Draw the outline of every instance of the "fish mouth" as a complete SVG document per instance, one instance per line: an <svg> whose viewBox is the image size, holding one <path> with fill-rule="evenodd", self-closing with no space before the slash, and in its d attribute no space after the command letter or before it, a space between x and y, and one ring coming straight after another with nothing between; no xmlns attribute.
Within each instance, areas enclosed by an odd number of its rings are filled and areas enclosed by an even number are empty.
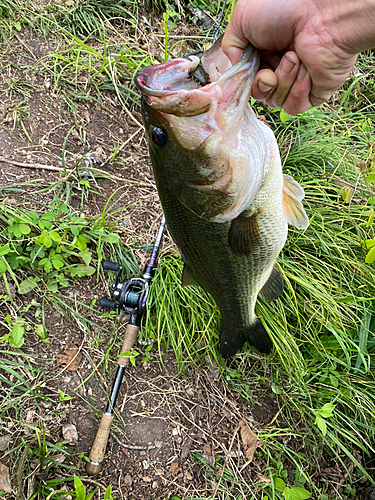
<svg viewBox="0 0 375 500"><path fill-rule="evenodd" d="M145 67L135 76L134 82L139 91L143 94L147 104L163 112L173 114L177 116L195 116L208 110L213 101L225 102L226 106L238 101L240 95L244 95L247 103L250 93L251 85L259 66L259 53L252 45L248 45L238 63L232 66L221 48L221 38L213 46L200 57L194 54L190 54L182 58L174 59L161 64Z"/></svg>

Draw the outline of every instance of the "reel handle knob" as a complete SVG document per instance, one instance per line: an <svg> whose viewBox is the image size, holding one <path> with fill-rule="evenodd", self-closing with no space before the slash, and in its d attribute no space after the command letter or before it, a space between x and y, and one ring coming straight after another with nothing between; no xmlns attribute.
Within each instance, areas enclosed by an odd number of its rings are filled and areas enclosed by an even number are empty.
<svg viewBox="0 0 375 500"><path fill-rule="evenodd" d="M117 272L121 270L122 269L120 264L106 260L105 259L102 263L102 266L104 270L108 270Z"/></svg>
<svg viewBox="0 0 375 500"><path fill-rule="evenodd" d="M100 306L104 308L109 308L114 310L117 309L118 305L117 302L114 301L105 297L102 297L100 300Z"/></svg>

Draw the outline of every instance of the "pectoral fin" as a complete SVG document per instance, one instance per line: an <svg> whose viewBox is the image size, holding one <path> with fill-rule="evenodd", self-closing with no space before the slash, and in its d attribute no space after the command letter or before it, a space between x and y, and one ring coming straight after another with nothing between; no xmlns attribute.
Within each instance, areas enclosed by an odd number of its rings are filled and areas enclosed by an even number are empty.
<svg viewBox="0 0 375 500"><path fill-rule="evenodd" d="M229 234L229 244L231 249L234 253L239 255L244 254L249 254L252 250L259 242L260 238L259 221L258 215L259 213L259 209L250 215L246 215L244 212L232 221Z"/></svg>
<svg viewBox="0 0 375 500"><path fill-rule="evenodd" d="M283 201L284 209L287 221L289 224L294 226L298 229L305 229L308 227L309 221L301 202L304 197L304 192L302 188L291 176L284 174L283 177Z"/></svg>
<svg viewBox="0 0 375 500"><path fill-rule="evenodd" d="M270 276L265 284L259 293L262 298L267 301L271 301L275 300L282 294L284 285L283 278L280 272L274 263Z"/></svg>
<svg viewBox="0 0 375 500"><path fill-rule="evenodd" d="M182 274L182 286L200 286L195 279L192 274L190 267L186 264L184 264L184 266Z"/></svg>

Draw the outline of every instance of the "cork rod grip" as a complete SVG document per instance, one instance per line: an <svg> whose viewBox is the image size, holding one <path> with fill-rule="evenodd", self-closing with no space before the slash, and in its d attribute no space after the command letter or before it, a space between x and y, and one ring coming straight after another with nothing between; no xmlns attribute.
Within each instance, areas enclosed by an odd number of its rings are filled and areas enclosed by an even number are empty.
<svg viewBox="0 0 375 500"><path fill-rule="evenodd" d="M96 436L90 453L89 458L90 462L87 463L86 468L87 473L91 475L99 473L101 469L104 456L110 432L111 425L114 417L114 415L110 415L105 413L102 416Z"/></svg>
<svg viewBox="0 0 375 500"><path fill-rule="evenodd" d="M121 354L126 352L130 352L134 345L137 339L140 327L128 324L124 335L124 339L120 353ZM118 364L127 367L130 361L128 356L118 357Z"/></svg>

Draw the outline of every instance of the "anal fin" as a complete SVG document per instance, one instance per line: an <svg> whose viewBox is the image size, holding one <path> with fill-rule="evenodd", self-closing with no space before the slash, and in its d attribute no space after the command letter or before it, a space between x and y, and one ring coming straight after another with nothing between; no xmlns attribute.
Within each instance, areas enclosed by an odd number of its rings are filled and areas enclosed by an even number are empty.
<svg viewBox="0 0 375 500"><path fill-rule="evenodd" d="M200 286L195 279L189 266L185 263L183 268L182 277L182 286Z"/></svg>
<svg viewBox="0 0 375 500"><path fill-rule="evenodd" d="M277 299L281 295L283 291L284 283L283 278L280 272L277 268L275 264L274 264L269 278L263 287L260 291L259 294L264 300L268 301L272 301Z"/></svg>

